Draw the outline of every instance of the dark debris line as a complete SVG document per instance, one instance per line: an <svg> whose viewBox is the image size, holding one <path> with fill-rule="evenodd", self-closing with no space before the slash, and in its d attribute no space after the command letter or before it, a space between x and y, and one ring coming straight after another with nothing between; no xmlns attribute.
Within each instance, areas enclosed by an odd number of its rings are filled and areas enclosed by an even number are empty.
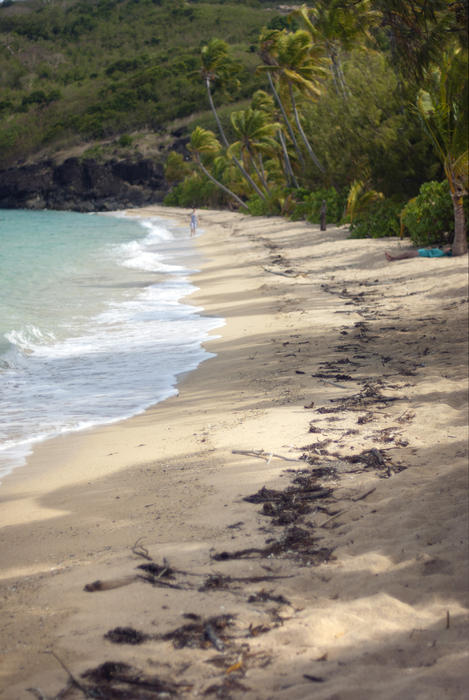
<svg viewBox="0 0 469 700"><path fill-rule="evenodd" d="M340 514L330 481L340 481L338 462L350 465L346 473L374 470L379 477L388 478L406 467L393 462L386 449L373 446L359 454L344 456L330 451L336 441L323 439L300 448L305 468L287 470L291 483L282 490L269 489L265 486L243 500L261 507L260 513L271 520L272 529L262 547L212 553L211 558L218 562L235 559L280 558L293 559L299 566L318 566L333 559L333 548L319 546L320 537L311 516L318 512L329 516L328 521ZM371 349L380 337L372 334L371 321L387 317L377 309L375 283L359 283L369 289L354 292L339 284L321 285L324 291L346 300L365 319L341 330L341 336L348 336L347 341L334 347L342 356L322 363L312 378L332 383L355 382L361 385L358 392L350 396L331 400L332 405L315 408L313 402L304 408L320 415L332 415L327 420L336 420L335 415L354 411L357 426L372 423L376 410L381 410L406 396L387 396L384 391L398 387L386 381L388 377L369 378L369 361L378 358L384 369L393 360L394 376L415 376L419 365L404 358L390 357ZM266 602L276 603L278 607L271 609L269 623L240 630L233 615L227 614L204 619L193 613L185 614L186 624L163 634L147 634L129 627L118 627L108 631L104 638L115 644L139 645L149 641L171 642L176 649L193 648L215 651L216 655L207 661L220 669L220 677L202 693L227 700L234 694L250 690L241 682L247 668L268 666L273 660L268 655L250 653L248 639L284 624L279 612L281 606L290 605L288 599L273 590L262 590L244 595L246 604ZM181 697L192 690L192 685L147 674L127 664L109 661L82 674L83 681L78 681L69 673L69 685L54 699L65 698L70 687L78 688L86 697L104 700L147 700L161 698ZM172 569L166 561L161 565L153 561L144 548L134 549L134 553L144 557L149 562L139 566L138 578L150 585L208 592L224 589L243 595L240 583L255 583L284 577L270 576L235 578L218 573L202 576L202 583L193 581L197 574ZM414 418L410 411L405 410L396 421L401 425L376 431L375 443L392 443L394 447L404 447L407 443L400 438L400 426ZM305 674L304 679L314 683L322 683L328 679ZM327 432L328 428L318 427L311 421L310 433ZM358 428L346 431L334 428L345 435L359 434ZM359 370L368 372L366 381L355 375ZM106 590L92 584L84 590ZM352 500L361 500L375 490L371 490Z"/></svg>

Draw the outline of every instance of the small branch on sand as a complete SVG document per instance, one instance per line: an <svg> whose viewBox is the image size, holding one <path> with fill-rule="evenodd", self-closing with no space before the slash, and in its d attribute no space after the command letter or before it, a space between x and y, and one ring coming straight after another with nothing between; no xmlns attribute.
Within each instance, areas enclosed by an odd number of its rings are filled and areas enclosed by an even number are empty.
<svg viewBox="0 0 469 700"><path fill-rule="evenodd" d="M330 384L330 385L343 389L348 389L349 387L327 379L319 379L320 383Z"/></svg>
<svg viewBox="0 0 469 700"><path fill-rule="evenodd" d="M340 511L335 514L319 526L321 527L325 527L326 526L332 521L336 518L346 513L347 511L348 510L343 510L341 511Z"/></svg>
<svg viewBox="0 0 469 700"><path fill-rule="evenodd" d="M152 561L152 559L147 549L141 543L142 538L139 538L132 547L132 551L135 555L140 556L148 560L148 561Z"/></svg>
<svg viewBox="0 0 469 700"><path fill-rule="evenodd" d="M297 277L298 277L300 273L297 273L293 271L285 270L287 271L273 270L273 269L262 266L264 270L265 271L269 273L286 277L290 278Z"/></svg>
<svg viewBox="0 0 469 700"><path fill-rule="evenodd" d="M303 461L296 458L289 458L279 454L271 452L270 453L263 450L239 450L233 449L231 454L239 454L243 455L248 456L258 457L265 460L269 464L273 456L282 460L292 462L301 462Z"/></svg>
<svg viewBox="0 0 469 700"><path fill-rule="evenodd" d="M69 678L70 683L74 686L78 688L86 697L92 697L90 698L97 697L93 693L89 691L86 687L79 682L60 658L53 650L48 650L44 653L52 654L57 661L65 671Z"/></svg>
<svg viewBox="0 0 469 700"><path fill-rule="evenodd" d="M358 497L351 499L355 502L357 502L364 499L368 496L372 494L376 489L375 487L371 489L364 494Z"/></svg>

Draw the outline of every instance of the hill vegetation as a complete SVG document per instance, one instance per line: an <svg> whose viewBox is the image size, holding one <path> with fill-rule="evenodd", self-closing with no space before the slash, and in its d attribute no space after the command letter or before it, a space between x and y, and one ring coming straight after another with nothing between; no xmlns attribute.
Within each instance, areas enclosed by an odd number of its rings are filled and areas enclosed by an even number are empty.
<svg viewBox="0 0 469 700"><path fill-rule="evenodd" d="M10 164L47 149L50 153L60 147L98 140L121 139L122 144L138 143L141 134L148 131L163 134L172 122L207 110L204 86L197 74L201 44L219 34L232 44L243 66L243 91L236 97L240 100L263 82L254 72L256 61L254 50L261 27L277 15L276 11L263 8L261 2L214 3L167 0L28 0L20 3L3 3L0 7L0 153L3 164Z"/></svg>
<svg viewBox="0 0 469 700"><path fill-rule="evenodd" d="M188 206L235 206L255 214L280 214L317 221L325 205L329 220L348 220L355 236L395 235L406 228L420 245L455 237L454 252L466 252L467 243L463 201L468 189L468 114L467 35L468 7L466 0L317 0L301 7L287 2L276 8L269 2L204 2L177 0L29 0L0 5L0 155L6 165L75 147L94 157L146 155L166 162L166 178L172 187L167 203Z"/></svg>

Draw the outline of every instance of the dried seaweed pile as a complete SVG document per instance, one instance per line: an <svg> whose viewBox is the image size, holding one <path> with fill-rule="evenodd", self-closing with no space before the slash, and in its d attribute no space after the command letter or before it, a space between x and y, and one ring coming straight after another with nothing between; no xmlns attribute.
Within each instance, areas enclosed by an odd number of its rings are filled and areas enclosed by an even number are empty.
<svg viewBox="0 0 469 700"><path fill-rule="evenodd" d="M324 291L338 295L365 319L342 329L340 334L348 339L335 347L336 357L321 362L312 377L317 382L325 382L350 391L347 395L330 399L330 405L315 407L314 400L304 408L315 411L316 417L310 424L310 433L320 434L318 441L299 448L301 468L288 470L289 484L281 490L264 487L243 499L259 508L259 513L268 520L264 546L211 553L211 560L220 563L232 560L288 559L297 566L318 566L333 559L333 546L322 546L324 527L342 514L334 493L346 473L373 472L377 477L388 478L405 467L390 456L389 448L405 447L406 443L401 434L404 424L413 419L413 415L405 409L392 425L375 431L367 437L373 444L359 452L351 452L351 436L361 436L363 425L367 430L378 415L405 398L402 393L403 386L391 382L389 378L413 376L419 363L408 357L390 357L371 321L381 318L376 299L375 282L363 283L366 289L356 293L341 285L322 285ZM254 614L250 623L240 622L234 613L205 617L188 611L181 626L157 634L128 627L116 627L104 634L107 641L118 645L170 644L176 649L192 649L215 653L204 661L219 671L219 675L204 688L197 687L197 694L228 699L235 693L240 697L248 690L244 678L247 669L268 666L273 660L267 653L253 653L249 641L284 624L283 609L291 604L285 596L272 589L245 590L246 585L286 578L273 575L234 577L219 571L200 573L184 571L153 561L146 549L137 543L133 552L147 561L137 567L137 573L112 581L96 581L84 587L88 592L101 591L138 581L152 586L210 594L222 590L228 591L247 606L264 606L262 621ZM181 673L177 672L177 680L149 675L127 664L110 661L85 672L79 681L69 672L69 684L56 698L66 698L68 691L79 689L85 697L108 700L182 697L193 690L192 685L181 680ZM345 416L353 416L357 427L347 430L334 426ZM248 456L266 459L265 450L252 450ZM270 261L280 267L288 264L280 255ZM356 501L366 498L374 488L351 499ZM313 682L323 682L322 678L304 676ZM388 374L377 373L376 366L387 369ZM396 389L400 390L398 395L389 394Z"/></svg>

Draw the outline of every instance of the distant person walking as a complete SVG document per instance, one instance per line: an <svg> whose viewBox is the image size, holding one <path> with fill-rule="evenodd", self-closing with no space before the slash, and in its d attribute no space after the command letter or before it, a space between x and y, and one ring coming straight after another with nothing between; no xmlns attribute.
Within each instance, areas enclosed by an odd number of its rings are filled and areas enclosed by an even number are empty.
<svg viewBox="0 0 469 700"><path fill-rule="evenodd" d="M191 237L195 235L198 223L198 218L196 213L196 209L194 208L190 216L190 233Z"/></svg>

